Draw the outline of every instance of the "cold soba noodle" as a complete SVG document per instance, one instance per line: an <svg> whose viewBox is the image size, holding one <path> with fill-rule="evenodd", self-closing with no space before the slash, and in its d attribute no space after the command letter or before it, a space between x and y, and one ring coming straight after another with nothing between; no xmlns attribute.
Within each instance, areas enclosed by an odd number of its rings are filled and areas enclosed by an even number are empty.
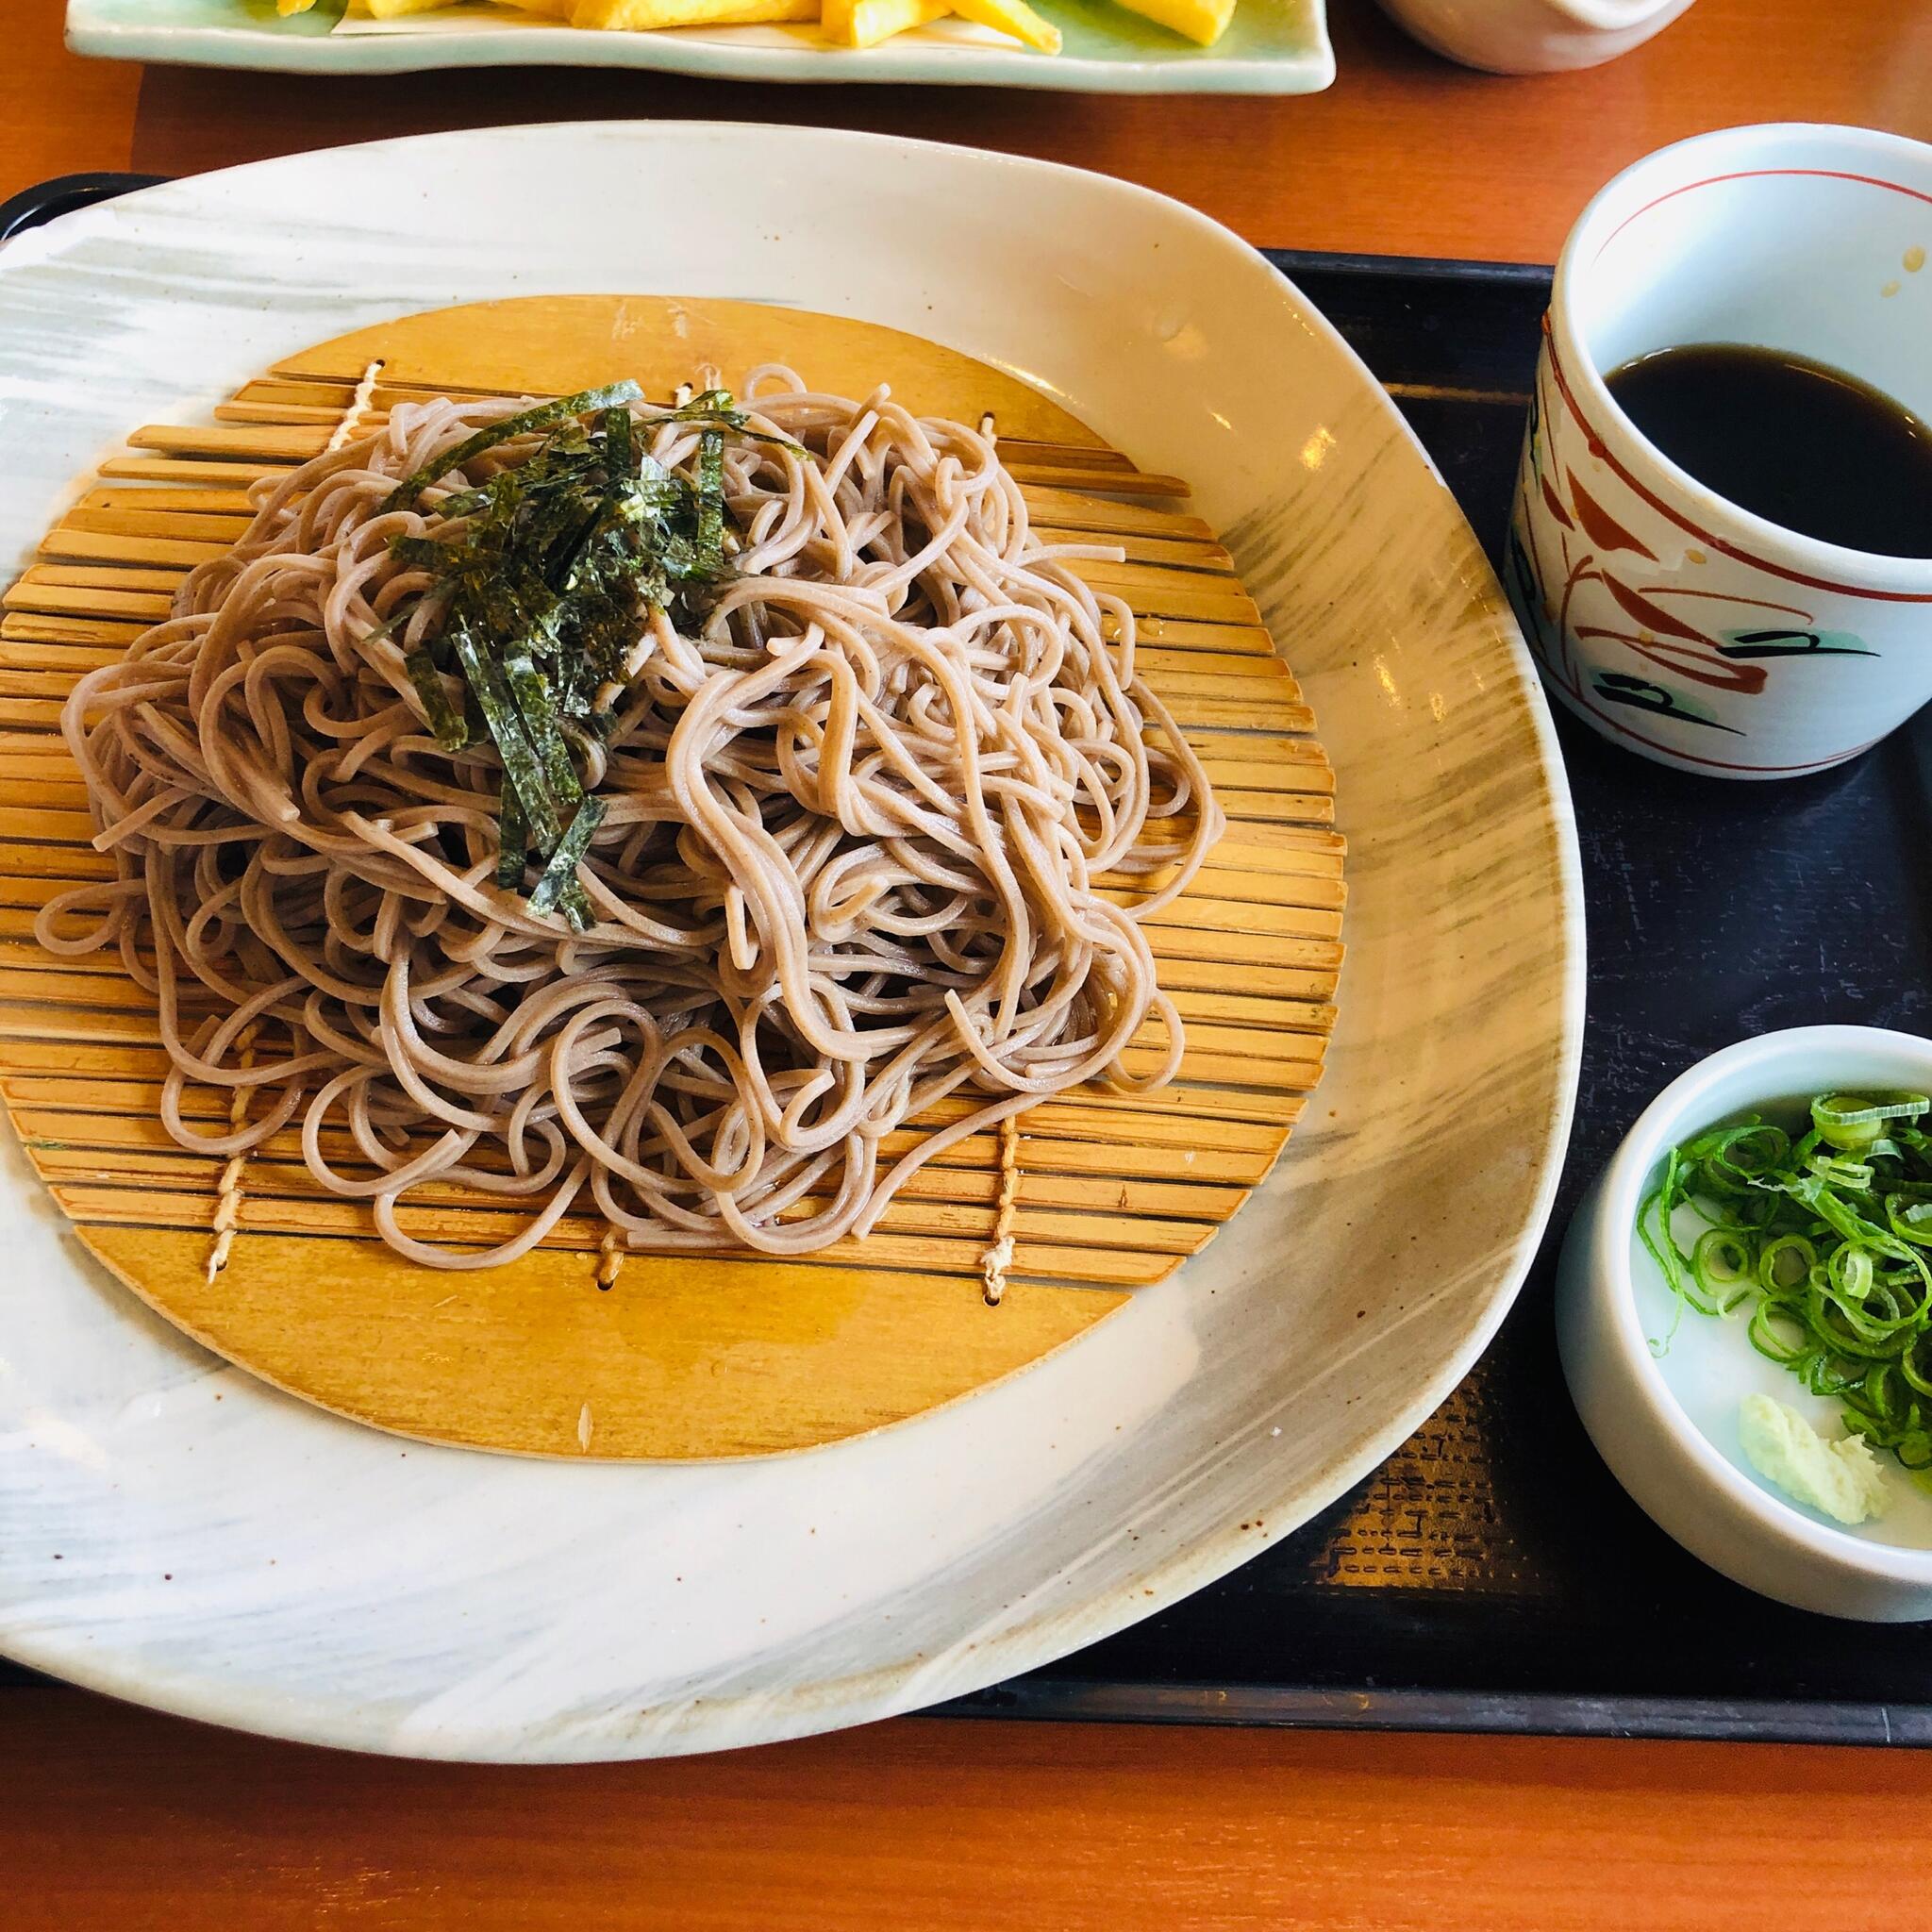
<svg viewBox="0 0 1932 1932"><path fill-rule="evenodd" d="M511 417L512 404L398 402L385 425L269 486L234 551L192 572L169 618L75 687L63 719L116 879L62 893L40 917L42 942L65 955L111 946L160 1005L168 1131L196 1153L231 1158L298 1123L308 1170L331 1193L368 1199L384 1240L421 1262L476 1268L525 1253L569 1210L603 1215L632 1249L808 1251L872 1226L911 1171L948 1143L1094 1075L1137 1088L1173 1075L1181 1038L1140 921L1183 890L1223 825L1197 758L1136 671L1132 612L1068 567L1118 550L1041 543L991 439L956 424L913 419L880 390L862 404L802 391L788 371L760 371L741 407L712 391L675 412L646 408L630 386ZM428 1181L454 1182L530 1215L517 1237L487 1251L425 1243L398 1225L397 1205ZM971 1101L891 1164L879 1142L949 1094ZM1151 1015L1165 1026L1165 1058L1130 1079L1122 1050ZM1159 872L1159 891L1122 908L1093 880Z"/></svg>

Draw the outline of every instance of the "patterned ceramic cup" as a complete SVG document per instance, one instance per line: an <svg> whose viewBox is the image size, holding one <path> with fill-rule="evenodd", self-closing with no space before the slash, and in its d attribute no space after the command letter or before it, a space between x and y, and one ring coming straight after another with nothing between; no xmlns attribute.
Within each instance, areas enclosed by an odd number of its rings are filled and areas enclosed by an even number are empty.
<svg viewBox="0 0 1932 1932"><path fill-rule="evenodd" d="M1777 777L1821 770L1864 751L1932 697L1932 560L1865 553L1792 533L1720 497L1650 444L1609 394L1604 376L1633 358L1676 344L1730 341L1790 351L1845 369L1932 421L1932 146L1874 132L1807 124L1726 129L1657 151L1610 182L1583 211L1557 265L1513 509L1506 583L1552 693L1607 735L1670 766L1730 777Z"/></svg>

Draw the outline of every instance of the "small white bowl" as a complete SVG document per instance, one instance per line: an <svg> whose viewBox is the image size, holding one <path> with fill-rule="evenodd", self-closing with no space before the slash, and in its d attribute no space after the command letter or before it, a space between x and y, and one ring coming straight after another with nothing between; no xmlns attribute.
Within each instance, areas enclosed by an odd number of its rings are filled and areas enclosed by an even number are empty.
<svg viewBox="0 0 1932 1932"><path fill-rule="evenodd" d="M1424 45L1464 65L1500 74L1525 74L1583 69L1606 62L1647 41L1685 11L1691 0L1380 0L1385 10Z"/></svg>
<svg viewBox="0 0 1932 1932"><path fill-rule="evenodd" d="M1574 1214L1558 1265L1557 1330L1564 1372L1583 1423L1609 1469L1644 1511L1687 1550L1740 1585L1800 1608L1868 1622L1932 1619L1932 1502L1881 1452L1894 1501L1884 1518L1855 1530L1839 1527L1765 1486L1743 1460L1735 1440L1737 1404L1759 1388L1823 1423L1839 1409L1751 1349L1740 1316L1720 1321L1686 1308L1661 1361L1648 1345L1668 1324L1670 1291L1635 1236L1638 1209L1669 1148L1739 1113L1827 1091L1932 1091L1932 1041L1904 1033L1849 1025L1820 1025L1768 1034L1726 1047L1680 1075L1641 1116Z"/></svg>

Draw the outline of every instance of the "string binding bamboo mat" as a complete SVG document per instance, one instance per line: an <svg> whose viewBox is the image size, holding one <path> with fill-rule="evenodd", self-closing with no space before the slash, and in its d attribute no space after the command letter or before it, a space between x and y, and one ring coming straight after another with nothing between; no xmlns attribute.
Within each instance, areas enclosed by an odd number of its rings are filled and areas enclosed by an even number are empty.
<svg viewBox="0 0 1932 1932"><path fill-rule="evenodd" d="M1333 827L1333 775L1296 682L1209 527L1177 507L1184 482L1141 472L1045 396L1005 374L910 335L851 320L751 304L642 297L542 297L469 306L391 322L291 357L216 408L212 425L142 426L67 510L0 607L0 1094L36 1168L86 1246L162 1314L232 1361L325 1407L409 1436L517 1453L675 1460L802 1448L881 1426L968 1393L1071 1341L1207 1243L1273 1165L1321 1074L1341 959L1343 842ZM1127 560L1077 566L1136 610L1143 672L1201 755L1230 823L1191 889L1150 926L1159 974L1188 1027L1179 1080L1146 1097L1084 1088L1024 1114L1004 1151L1014 1256L1005 1298L988 1307L981 1274L1001 1214L1002 1137L977 1134L917 1174L871 1236L807 1258L613 1257L595 1216L567 1217L541 1250L505 1267L454 1275L404 1261L370 1233L362 1205L325 1193L306 1171L292 1127L256 1151L238 1174L176 1147L158 1116L165 1061L152 999L109 958L56 959L33 941L35 910L70 883L108 875L58 721L70 684L162 617L185 572L230 546L247 523L249 486L320 454L350 410L366 429L400 398L446 393L555 395L629 375L661 397L705 364L733 374L765 359L788 362L818 389L862 395L883 379L916 411L991 424L1045 539L1119 542ZM453 1184L402 1210L410 1230L447 1242L501 1241L517 1219ZM945 1105L883 1143L886 1160L960 1110ZM227 1099L204 1092L199 1119L211 1124ZM211 1277L217 1218L234 1224Z"/></svg>

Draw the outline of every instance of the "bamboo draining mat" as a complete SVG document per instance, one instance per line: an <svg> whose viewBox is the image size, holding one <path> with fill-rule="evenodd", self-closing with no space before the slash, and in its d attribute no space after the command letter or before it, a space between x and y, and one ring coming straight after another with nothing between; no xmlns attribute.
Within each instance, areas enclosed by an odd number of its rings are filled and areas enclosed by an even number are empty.
<svg viewBox="0 0 1932 1932"><path fill-rule="evenodd" d="M1142 473L1032 388L921 339L850 321L756 305L630 297L527 298L405 318L293 357L215 409L211 426L142 426L44 539L38 560L5 595L0 632L0 1091L35 1165L90 1248L163 1314L231 1359L323 1406L409 1435L523 1453L658 1459L764 1453L848 1437L958 1397L1068 1341L1203 1246L1271 1168L1321 1071L1341 956L1343 844L1332 828L1332 774L1295 682L1208 526L1172 506L1181 482ZM997 1136L974 1136L917 1174L873 1235L803 1261L628 1257L610 1293L596 1291L601 1222L568 1218L540 1252L501 1269L452 1275L402 1261L370 1233L365 1208L316 1187L289 1131L249 1158L231 1256L210 1284L206 1274L221 1164L179 1150L158 1120L164 1060L151 1000L110 958L54 959L31 937L35 908L70 882L108 875L57 721L69 684L163 616L186 570L223 552L246 525L249 487L321 452L373 360L382 362L363 425L402 397L448 392L558 394L629 374L661 395L708 363L732 376L762 359L786 360L820 389L864 394L883 376L919 412L992 422L1045 538L1118 541L1127 560L1080 568L1137 610L1142 668L1204 758L1231 823L1195 885L1151 927L1161 975L1188 1024L1178 1083L1144 1099L1083 1090L1022 1117L1012 1288L995 1309L980 1294L999 1185ZM452 1186L421 1193L405 1224L441 1241L500 1241L518 1219ZM886 1142L888 1159L957 1110L945 1108Z"/></svg>

